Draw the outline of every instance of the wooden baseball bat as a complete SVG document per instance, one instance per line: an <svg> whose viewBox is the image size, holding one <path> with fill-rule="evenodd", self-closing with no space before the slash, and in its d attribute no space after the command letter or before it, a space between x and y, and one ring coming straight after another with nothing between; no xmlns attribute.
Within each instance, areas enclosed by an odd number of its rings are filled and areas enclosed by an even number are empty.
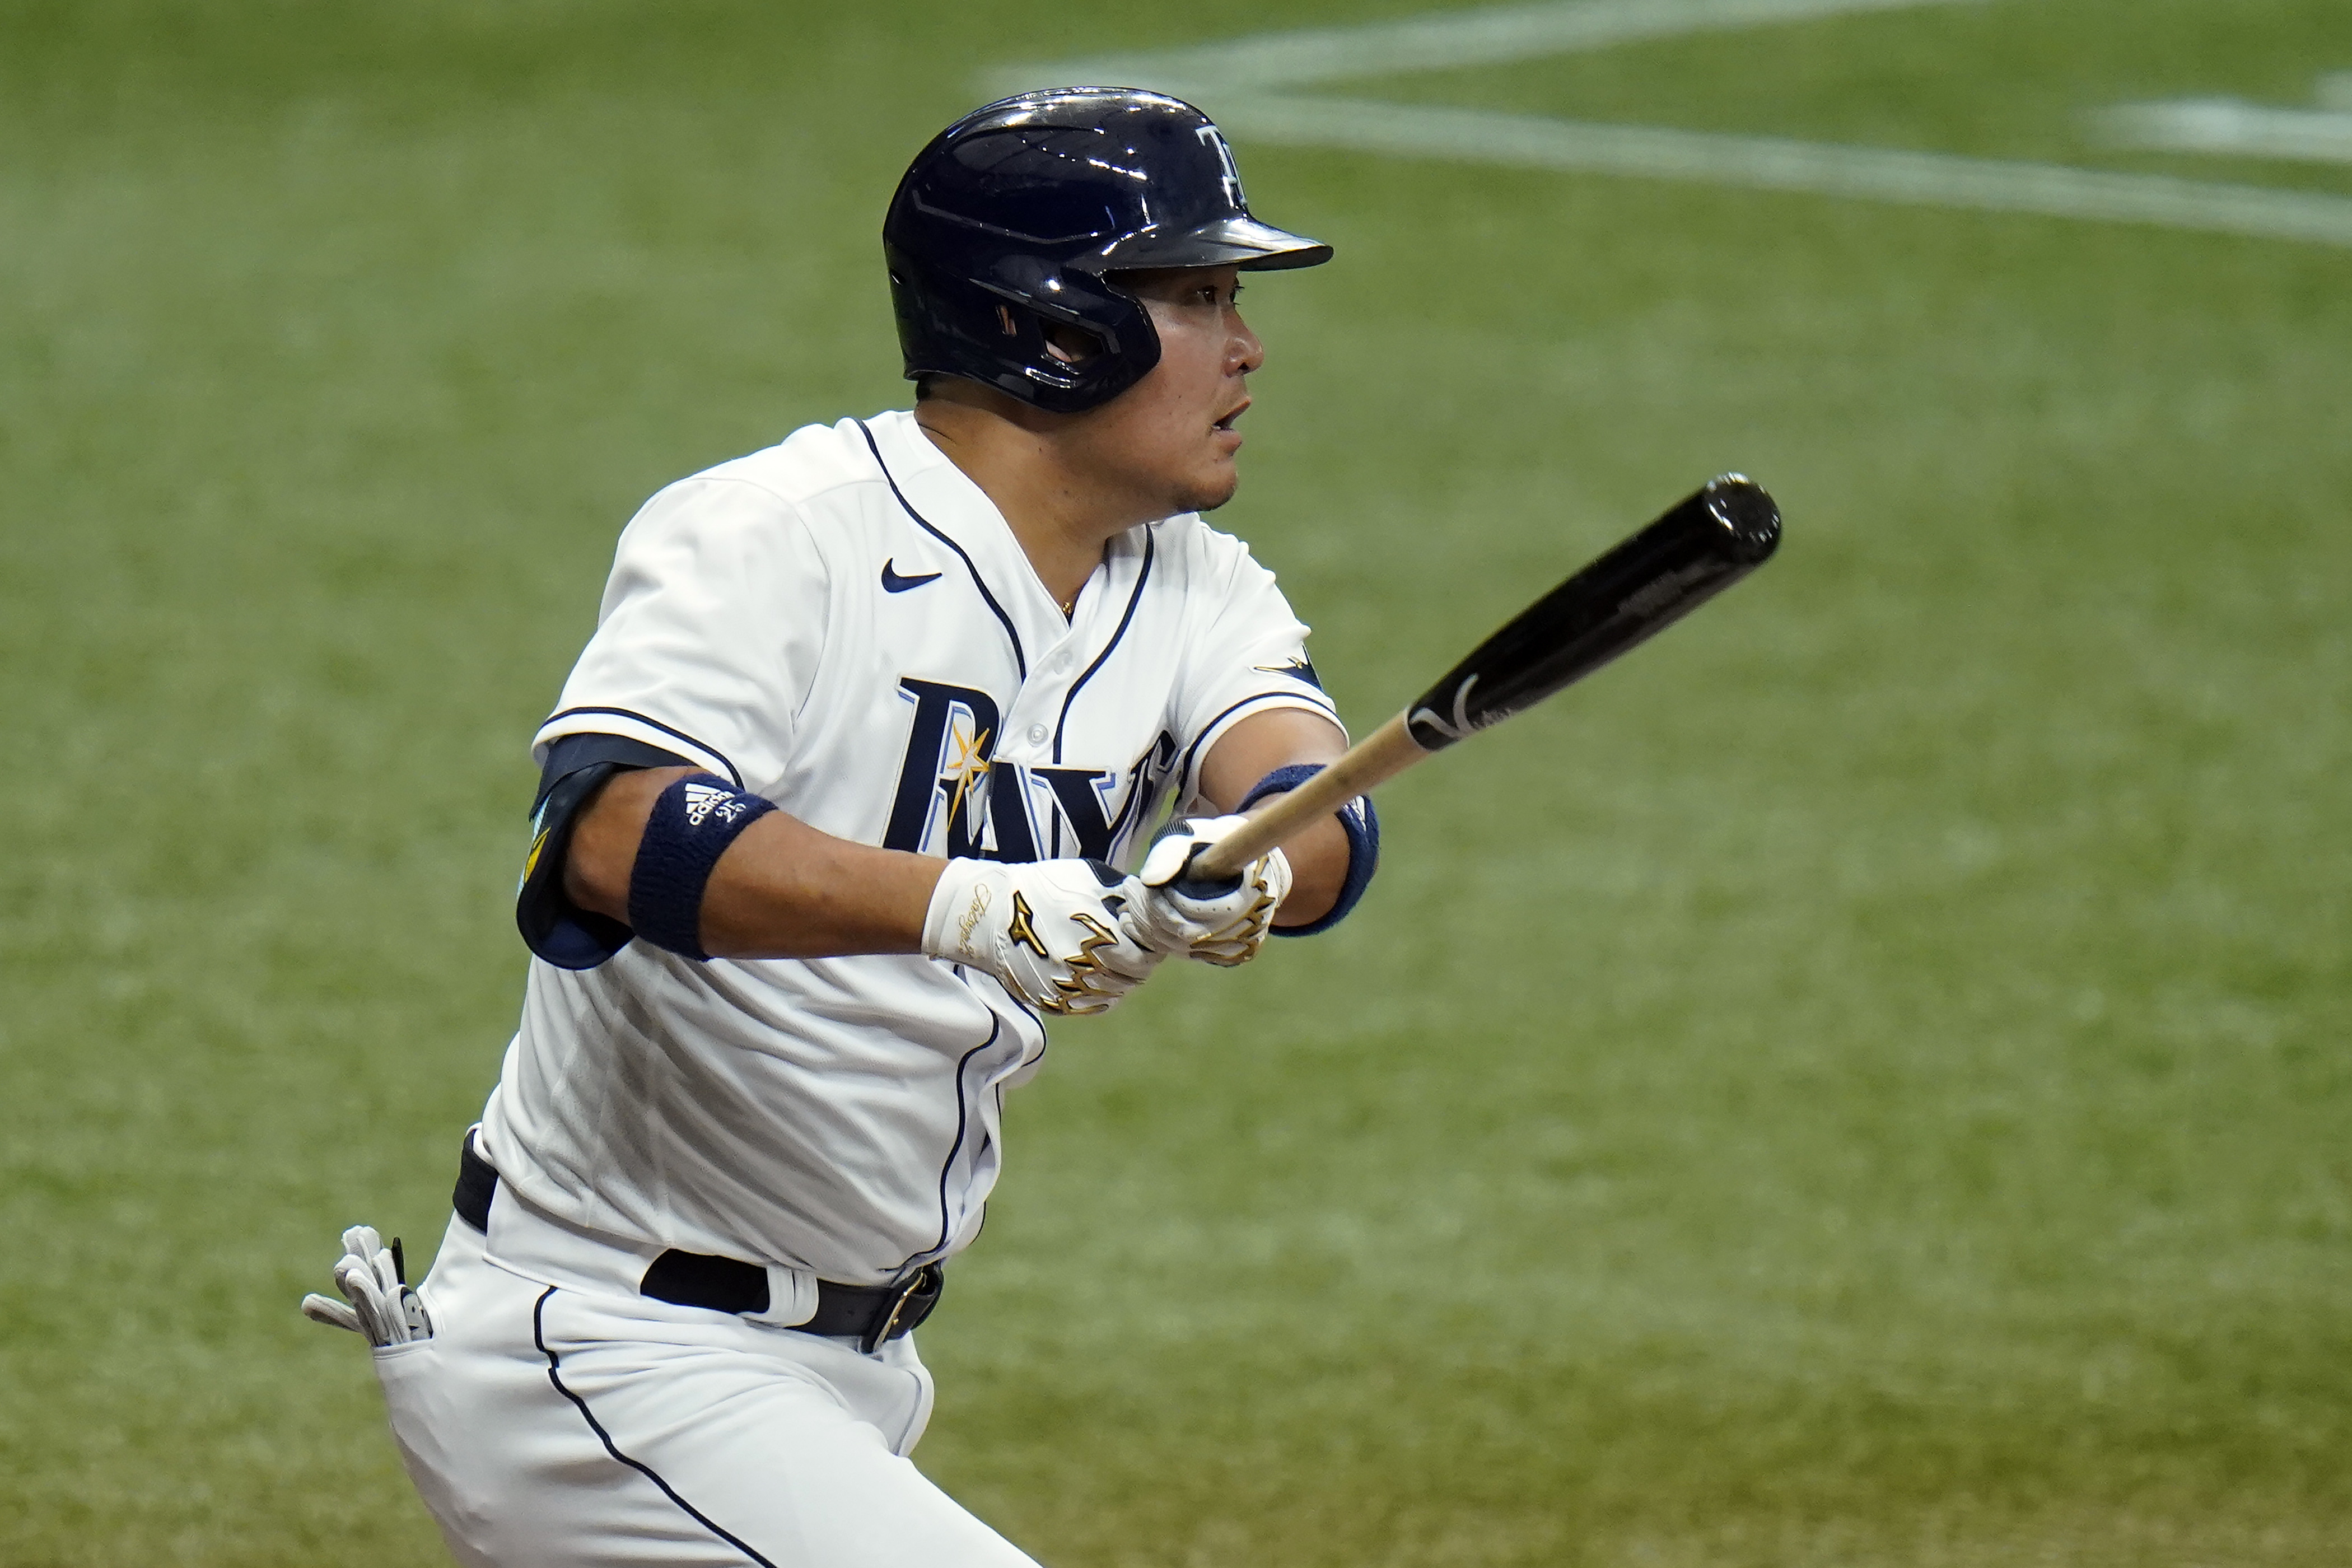
<svg viewBox="0 0 2352 1568"><path fill-rule="evenodd" d="M1253 810L1244 826L1196 857L1182 882L1212 885L1231 879L1255 859L1355 798L1443 749L1518 713L1619 657L1747 575L1774 552L1780 536L1780 516L1769 494L1742 475L1719 477L1576 573L1486 639L1416 700L1319 773Z"/></svg>

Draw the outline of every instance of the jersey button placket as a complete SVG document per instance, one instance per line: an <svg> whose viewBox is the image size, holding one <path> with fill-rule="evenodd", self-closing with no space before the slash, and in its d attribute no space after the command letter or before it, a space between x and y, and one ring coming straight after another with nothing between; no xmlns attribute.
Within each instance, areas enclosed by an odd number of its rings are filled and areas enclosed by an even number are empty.
<svg viewBox="0 0 2352 1568"><path fill-rule="evenodd" d="M1068 639L1040 661L1035 678L1022 691L1022 705L1034 711L1056 710L1076 656ZM1041 721L1032 722L1021 732L1031 747L1045 747L1053 736L1053 724Z"/></svg>

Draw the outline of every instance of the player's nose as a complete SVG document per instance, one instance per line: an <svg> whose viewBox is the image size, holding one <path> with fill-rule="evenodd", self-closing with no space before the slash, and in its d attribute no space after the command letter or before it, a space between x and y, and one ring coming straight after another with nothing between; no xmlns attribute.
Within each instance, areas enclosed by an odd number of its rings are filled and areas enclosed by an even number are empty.
<svg viewBox="0 0 2352 1568"><path fill-rule="evenodd" d="M1231 327L1227 353L1228 374L1245 374L1260 369L1265 358L1265 350L1262 342L1236 310L1230 316Z"/></svg>

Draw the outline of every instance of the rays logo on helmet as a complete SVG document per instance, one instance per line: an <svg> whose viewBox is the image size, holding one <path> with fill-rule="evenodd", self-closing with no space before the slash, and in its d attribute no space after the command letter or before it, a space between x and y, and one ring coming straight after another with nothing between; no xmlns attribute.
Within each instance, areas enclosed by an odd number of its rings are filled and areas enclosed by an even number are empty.
<svg viewBox="0 0 2352 1568"><path fill-rule="evenodd" d="M1229 145L1216 126L1211 122L1195 128L1195 137L1214 151L1223 172L1222 182L1226 201L1234 208L1245 210L1247 206L1235 158Z"/></svg>

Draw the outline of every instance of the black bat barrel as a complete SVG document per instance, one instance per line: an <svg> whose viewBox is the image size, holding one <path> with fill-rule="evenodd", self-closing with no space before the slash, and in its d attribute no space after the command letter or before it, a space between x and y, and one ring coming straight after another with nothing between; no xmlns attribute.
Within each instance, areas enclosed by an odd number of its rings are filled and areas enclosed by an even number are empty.
<svg viewBox="0 0 2352 1568"><path fill-rule="evenodd" d="M1645 640L1747 574L1772 554L1780 538L1780 516L1770 496L1755 482L1734 473L1717 478L1637 533L1583 567L1477 647L1405 711L1413 742L1433 752L1534 704Z"/></svg>

